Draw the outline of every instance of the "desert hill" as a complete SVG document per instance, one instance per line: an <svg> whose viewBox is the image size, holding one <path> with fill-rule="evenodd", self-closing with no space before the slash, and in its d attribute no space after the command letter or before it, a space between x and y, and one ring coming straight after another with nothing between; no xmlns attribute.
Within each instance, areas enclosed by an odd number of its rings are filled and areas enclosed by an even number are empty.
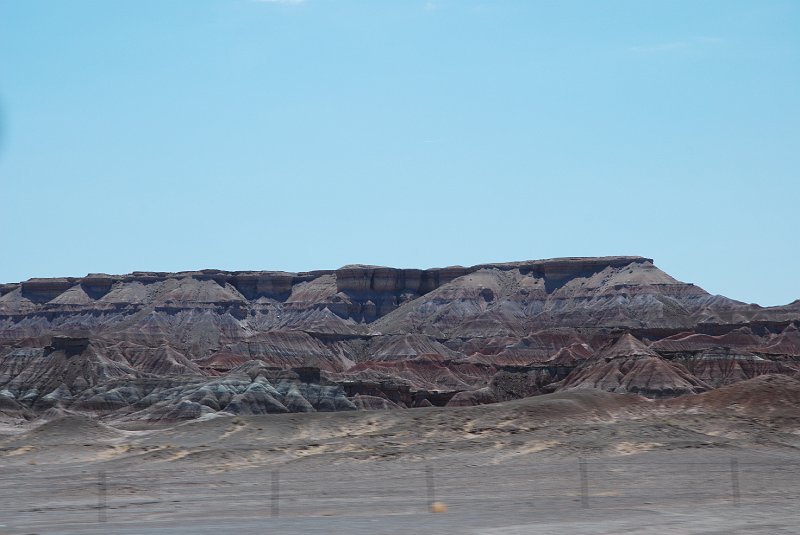
<svg viewBox="0 0 800 535"><path fill-rule="evenodd" d="M796 375L800 369L800 300L782 307L762 307L708 294L700 287L673 279L642 256L542 260L420 270L357 265L306 273L199 271L174 273L136 272L125 275L92 274L79 278L34 279L0 286L0 418L10 421L33 418L51 409L98 415L109 421L140 419L156 421L198 418L217 412L247 414L484 404L557 391L589 388L661 398L704 392L766 374Z"/></svg>

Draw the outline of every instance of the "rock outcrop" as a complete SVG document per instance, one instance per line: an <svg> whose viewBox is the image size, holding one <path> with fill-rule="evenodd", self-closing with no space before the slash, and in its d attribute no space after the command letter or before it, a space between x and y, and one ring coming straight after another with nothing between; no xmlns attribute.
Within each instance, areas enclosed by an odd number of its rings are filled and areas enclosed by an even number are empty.
<svg viewBox="0 0 800 535"><path fill-rule="evenodd" d="M662 359L657 353L629 334L625 334L617 342L577 368L565 380L559 390L563 391L590 388L619 393L630 393L652 398L674 397L686 394L695 394L711 389L708 385L687 371L683 366Z"/></svg>
<svg viewBox="0 0 800 535"><path fill-rule="evenodd" d="M403 269L358 265L333 270L298 273L205 270L175 273L154 272L31 280L0 285L0 418L25 420L48 411L80 411L110 418L141 418L165 420L200 417L215 412L242 414L320 410L380 409L480 403L524 397L561 389L594 388L662 397L698 392L767 374L796 375L800 370L800 300L782 307L759 307L712 295L694 285L675 280L644 257L571 258L429 269Z"/></svg>

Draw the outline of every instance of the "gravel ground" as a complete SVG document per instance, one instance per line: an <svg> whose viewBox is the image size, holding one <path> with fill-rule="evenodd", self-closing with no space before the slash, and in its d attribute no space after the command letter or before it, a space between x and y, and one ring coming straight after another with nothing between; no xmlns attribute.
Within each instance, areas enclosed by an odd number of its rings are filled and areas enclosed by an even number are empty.
<svg viewBox="0 0 800 535"><path fill-rule="evenodd" d="M471 408L224 418L186 424L118 429L75 416L36 427L5 429L0 444L0 534L106 534L301 533L394 534L402 532L500 534L628 534L799 533L800 459L796 421L785 414L767 421L756 416L653 411L621 396L581 393ZM446 513L427 512L432 500L447 505Z"/></svg>

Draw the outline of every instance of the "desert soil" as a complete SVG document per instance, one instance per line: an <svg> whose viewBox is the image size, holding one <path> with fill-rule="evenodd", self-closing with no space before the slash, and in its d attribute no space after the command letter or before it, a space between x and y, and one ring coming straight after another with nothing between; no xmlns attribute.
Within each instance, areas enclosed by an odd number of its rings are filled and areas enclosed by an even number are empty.
<svg viewBox="0 0 800 535"><path fill-rule="evenodd" d="M69 416L42 424L2 429L0 448L0 534L100 534L311 533L392 534L409 532L491 534L771 534L800 532L800 512L795 508L800 492L800 420L793 405L767 415L648 401L637 397L588 391L550 395L479 407L414 409L405 411L328 413L227 417L152 427L113 428L81 416ZM432 499L448 506L445 513L427 512Z"/></svg>

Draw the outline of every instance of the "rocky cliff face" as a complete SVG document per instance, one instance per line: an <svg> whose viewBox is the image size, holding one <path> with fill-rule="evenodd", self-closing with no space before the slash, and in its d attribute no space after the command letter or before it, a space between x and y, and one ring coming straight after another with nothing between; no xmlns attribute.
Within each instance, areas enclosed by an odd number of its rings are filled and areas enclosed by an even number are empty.
<svg viewBox="0 0 800 535"><path fill-rule="evenodd" d="M81 278L34 279L0 286L0 410L13 417L30 417L45 408L101 412L108 418L165 418L199 416L212 412L330 410L480 403L566 388L592 387L661 397L699 391L766 373L796 374L800 357L800 300L783 307L762 308L711 295L696 286L677 281L640 256L558 259L421 270L354 265L335 270L302 273L201 271L175 273L137 272L126 275L91 274ZM599 361L626 332L650 352ZM222 398L197 394L230 380L237 384ZM255 364L274 371L244 380L240 367ZM296 374L301 369L320 369L319 381Z"/></svg>

